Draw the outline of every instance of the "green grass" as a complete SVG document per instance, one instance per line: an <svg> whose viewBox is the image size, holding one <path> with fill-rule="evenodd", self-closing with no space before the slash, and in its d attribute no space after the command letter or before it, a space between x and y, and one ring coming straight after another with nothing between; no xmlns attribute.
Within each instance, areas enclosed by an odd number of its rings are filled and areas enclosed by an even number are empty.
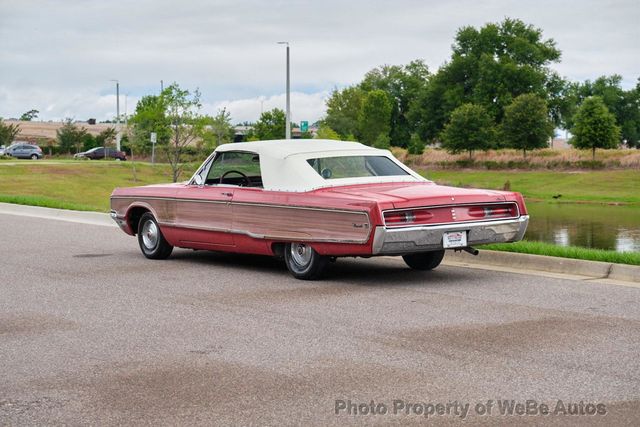
<svg viewBox="0 0 640 427"><path fill-rule="evenodd" d="M560 195L559 201L610 203L640 203L640 170L580 171L504 171L474 170L440 170L426 171L422 170L422 174L429 179L441 184L465 187L496 189L502 190L508 181L511 190L521 192L525 197L533 199L553 201L553 196Z"/></svg>
<svg viewBox="0 0 640 427"><path fill-rule="evenodd" d="M557 257L623 264L640 265L640 252L619 252L597 249L593 249L571 246L566 247L554 245L549 243L530 241L522 241L520 242L484 245L480 248L501 251L523 253Z"/></svg>
<svg viewBox="0 0 640 427"><path fill-rule="evenodd" d="M136 175L137 180L134 180L133 168L134 164L130 162L93 161L67 162L51 164L29 161L23 161L4 165L0 163L0 201L6 202L68 209L89 210L109 212L109 197L114 188L144 185L167 182L171 182L171 168L164 164L152 165L144 163L135 163ZM196 166L188 165L180 178L187 179Z"/></svg>
<svg viewBox="0 0 640 427"><path fill-rule="evenodd" d="M39 196L30 196L14 195L0 194L0 202L24 205L44 207L59 209L75 210L82 211L96 211L95 207L82 204L80 204Z"/></svg>

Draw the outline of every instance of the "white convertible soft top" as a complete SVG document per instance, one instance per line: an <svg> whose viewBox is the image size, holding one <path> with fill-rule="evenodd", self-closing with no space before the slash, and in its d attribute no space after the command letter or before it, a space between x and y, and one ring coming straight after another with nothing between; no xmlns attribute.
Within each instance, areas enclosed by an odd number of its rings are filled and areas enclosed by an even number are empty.
<svg viewBox="0 0 640 427"><path fill-rule="evenodd" d="M302 192L324 187L339 186L364 183L405 182L425 181L425 179L397 160L390 151L373 148L356 142L351 142L316 139L299 139L295 140L278 140L223 144L216 148L215 152L223 152L236 151L259 154L263 188L267 190ZM342 156L383 156L390 159L408 173L408 175L388 176L376 176L352 178L325 179L317 173L307 161L308 159L328 157L340 157Z"/></svg>

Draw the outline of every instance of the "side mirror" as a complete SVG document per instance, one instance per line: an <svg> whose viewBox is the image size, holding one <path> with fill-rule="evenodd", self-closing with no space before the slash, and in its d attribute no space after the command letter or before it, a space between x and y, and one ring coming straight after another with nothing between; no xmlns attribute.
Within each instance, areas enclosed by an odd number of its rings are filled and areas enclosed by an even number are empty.
<svg viewBox="0 0 640 427"><path fill-rule="evenodd" d="M194 179L195 184L199 186L203 186L204 182L204 181L201 175L196 175Z"/></svg>

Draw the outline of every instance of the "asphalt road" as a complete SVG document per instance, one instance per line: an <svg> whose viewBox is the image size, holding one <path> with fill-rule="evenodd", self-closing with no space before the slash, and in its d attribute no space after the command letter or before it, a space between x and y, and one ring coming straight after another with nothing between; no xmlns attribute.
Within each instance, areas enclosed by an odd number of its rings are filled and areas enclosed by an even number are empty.
<svg viewBox="0 0 640 427"><path fill-rule="evenodd" d="M301 425L460 423L468 403L465 424L487 423L637 425L640 414L640 288L449 266L427 273L410 271L393 259L341 260L332 265L325 281L305 282L291 278L282 263L266 258L176 250L168 261L150 261L140 256L136 240L110 227L0 214L0 424ZM529 400L550 405L551 415L500 415L500 407L486 400ZM582 402L582 415L563 415L558 399L568 413ZM362 414L369 406L373 399L377 415ZM598 410L607 414L585 415Z"/></svg>

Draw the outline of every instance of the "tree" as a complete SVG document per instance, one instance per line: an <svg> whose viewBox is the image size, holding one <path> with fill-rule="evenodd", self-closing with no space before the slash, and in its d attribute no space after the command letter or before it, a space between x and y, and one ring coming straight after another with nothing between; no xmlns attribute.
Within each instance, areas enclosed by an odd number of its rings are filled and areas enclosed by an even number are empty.
<svg viewBox="0 0 640 427"><path fill-rule="evenodd" d="M545 88L547 96L546 101L550 118L555 128L561 127L565 129L569 128L566 124L575 109L575 102L572 96L572 91L575 84L570 82L566 79L562 78L554 72L552 72L545 84Z"/></svg>
<svg viewBox="0 0 640 427"><path fill-rule="evenodd" d="M218 146L225 143L233 142L235 133L234 127L231 123L231 117L230 113L223 107L214 117L205 117L204 121L205 123L205 128L202 137L207 149L213 149Z"/></svg>
<svg viewBox="0 0 640 427"><path fill-rule="evenodd" d="M20 118L21 121L30 121L38 116L39 112L38 110L34 109L32 109L22 114Z"/></svg>
<svg viewBox="0 0 640 427"><path fill-rule="evenodd" d="M576 148L583 149L592 149L592 159L595 160L595 152L596 148L608 149L617 147L620 141L620 128L616 125L616 121L614 116L607 108L601 97L594 96L585 99L579 108L575 116L574 125L571 131L573 135L571 142Z"/></svg>
<svg viewBox="0 0 640 427"><path fill-rule="evenodd" d="M105 129L98 134L95 138L95 142L96 146L102 146L106 148L107 146L112 145L116 138L117 134L116 129L112 127Z"/></svg>
<svg viewBox="0 0 640 427"><path fill-rule="evenodd" d="M410 145L409 143L408 150L409 154L421 154L423 153L426 146L425 142L421 140L418 134L417 133L413 133L410 138Z"/></svg>
<svg viewBox="0 0 640 427"><path fill-rule="evenodd" d="M273 110L266 111L262 113L258 121L254 125L252 135L259 140L273 140L284 139L286 136L285 130L286 126L286 116L284 111L275 107Z"/></svg>
<svg viewBox="0 0 640 427"><path fill-rule="evenodd" d="M1 117L0 119L0 145L5 146L9 146L15 139L20 132L20 126L17 124L5 124Z"/></svg>
<svg viewBox="0 0 640 427"><path fill-rule="evenodd" d="M161 147L165 153L172 171L173 182L176 182L181 174L184 166L184 156L187 147L193 143L201 136L205 121L199 111L201 108L200 97L200 93L197 88L193 93L181 88L177 83L174 83L161 92L159 104L165 107L164 115L170 124L170 138L168 143Z"/></svg>
<svg viewBox="0 0 640 427"><path fill-rule="evenodd" d="M481 28L465 27L458 30L453 46L453 52L450 61L440 68L411 106L409 117L413 120L421 138L426 141L432 140L440 133L453 110L466 103L472 103L484 107L497 123L501 123L505 108L519 95L526 93L534 93L546 100L558 98L556 92L563 90L562 80L548 68L548 65L559 60L561 54L552 39L543 39L541 30L516 19L507 19L498 24L490 23Z"/></svg>
<svg viewBox="0 0 640 427"><path fill-rule="evenodd" d="M165 98L161 94L160 96L152 95L145 96L137 103L135 111L128 123L131 127L131 143L136 146L139 151L145 152L149 152L152 144L150 140L150 136L153 131L157 134L157 146L167 146L172 135L170 122L166 114Z"/></svg>
<svg viewBox="0 0 640 427"><path fill-rule="evenodd" d="M359 140L371 140L371 135L362 135L361 115L364 101L372 91L381 91L385 93L390 104L389 125L388 138L379 138L375 135L372 140L377 140L384 145L390 144L406 147L410 144L410 137L415 127L408 115L412 100L425 88L429 74L427 66L422 60L415 60L406 65L384 65L369 71L359 84L339 90L335 89L327 101L327 115L322 122L338 133L342 139L348 139L352 136ZM388 144L382 141L389 139Z"/></svg>
<svg viewBox="0 0 640 427"><path fill-rule="evenodd" d="M368 92L364 97L358 119L358 127L361 138L361 142L367 145L373 145L385 147L389 145L389 134L391 127L390 121L392 110L392 104L385 91L378 89Z"/></svg>
<svg viewBox="0 0 640 427"><path fill-rule="evenodd" d="M91 134L87 132L82 137L80 141L74 145L75 148L77 152L84 151L86 151L99 145L96 141L97 137L95 137Z"/></svg>
<svg viewBox="0 0 640 427"><path fill-rule="evenodd" d="M602 100L610 112L615 116L616 122L621 129L620 137L621 141L632 147L640 145L640 78L637 87L626 91L622 89L622 77L618 75L611 76L601 76L592 82L588 80L581 84L579 83L572 85L571 90L567 97L574 106L567 119L567 128L571 129L577 108L587 98L593 96L599 96Z"/></svg>
<svg viewBox="0 0 640 427"><path fill-rule="evenodd" d="M524 94L517 97L505 110L504 118L501 128L501 134L507 146L516 149L522 150L525 158L527 150L543 148L547 146L547 142L552 135L553 137L554 128L553 124L549 118L547 106L544 100L535 94Z"/></svg>
<svg viewBox="0 0 640 427"><path fill-rule="evenodd" d="M325 124L321 124L319 128L318 129L316 137L318 139L341 140L341 138L339 134L335 131Z"/></svg>
<svg viewBox="0 0 640 427"><path fill-rule="evenodd" d="M327 107L327 115L321 122L338 133L342 139L346 139L350 136L354 139L359 139L359 116L361 109L363 99L365 95L365 91L358 87L354 86L339 90L334 90L326 103Z"/></svg>
<svg viewBox="0 0 640 427"><path fill-rule="evenodd" d="M442 146L448 151L455 154L464 151L468 151L470 160L474 150L487 150L492 147L495 133L494 124L493 120L484 107L472 104L464 104L452 112L450 120L441 134Z"/></svg>
<svg viewBox="0 0 640 427"><path fill-rule="evenodd" d="M409 147L411 134L415 130L413 124L409 119L408 114L411 102L427 85L429 74L428 68L423 60L415 60L404 66L386 65L370 70L365 76L359 87L366 92L378 89L386 93L392 105L389 136L392 145L403 147Z"/></svg>
<svg viewBox="0 0 640 427"><path fill-rule="evenodd" d="M56 131L57 138L59 147L61 152L71 153L74 148L79 152L79 148L83 146L84 140L88 132L84 127L78 127L71 118L67 118L64 123L63 126Z"/></svg>

